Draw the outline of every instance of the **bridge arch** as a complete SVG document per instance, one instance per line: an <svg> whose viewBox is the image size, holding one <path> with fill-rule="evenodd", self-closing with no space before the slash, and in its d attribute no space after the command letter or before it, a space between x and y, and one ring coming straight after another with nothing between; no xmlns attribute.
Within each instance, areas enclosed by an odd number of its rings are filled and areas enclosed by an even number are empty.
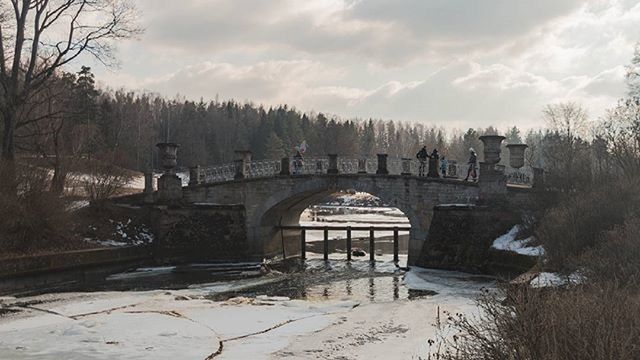
<svg viewBox="0 0 640 360"><path fill-rule="evenodd" d="M301 215L309 206L316 204L330 195L341 190L353 189L358 192L364 192L379 197L380 199L403 212L408 219L411 226L410 236L420 238L427 235L421 228L426 222L421 220L421 215L426 216L431 214L418 214L409 203L398 198L395 193L385 191L386 187L374 182L365 182L354 179L340 179L336 181L313 179L297 184L293 188L279 191L271 195L253 215L249 222L257 226L253 229L254 237L263 239L264 253L273 256L289 256L300 252L299 232L294 230L281 230L281 226L293 226L298 225Z"/></svg>

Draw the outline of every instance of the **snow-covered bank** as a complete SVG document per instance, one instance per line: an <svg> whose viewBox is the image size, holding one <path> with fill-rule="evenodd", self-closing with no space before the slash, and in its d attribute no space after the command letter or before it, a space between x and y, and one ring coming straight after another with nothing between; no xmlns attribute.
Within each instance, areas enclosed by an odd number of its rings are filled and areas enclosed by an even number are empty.
<svg viewBox="0 0 640 360"><path fill-rule="evenodd" d="M313 300L290 300L285 297L269 297L233 298L226 301L213 301L208 297L213 293L241 289L276 281L280 275L268 276L262 278L200 285L183 290L167 291L52 294L22 299L7 298L1 301L3 309L22 311L0 317L0 359L204 359L214 354L216 359L273 359L285 357L296 359L334 358L363 359L403 359L426 354L426 340L434 335L432 325L439 309L457 312L474 311L473 297L482 286L493 286L489 280L465 274L415 268L406 274L404 282L410 288L437 291L438 295L409 300L385 300L379 297L367 302L355 289L350 296L332 296L330 290L326 297ZM332 271L342 271L340 262ZM397 275L389 270L389 279ZM385 278L378 275L370 281ZM383 262L380 271L387 271Z"/></svg>

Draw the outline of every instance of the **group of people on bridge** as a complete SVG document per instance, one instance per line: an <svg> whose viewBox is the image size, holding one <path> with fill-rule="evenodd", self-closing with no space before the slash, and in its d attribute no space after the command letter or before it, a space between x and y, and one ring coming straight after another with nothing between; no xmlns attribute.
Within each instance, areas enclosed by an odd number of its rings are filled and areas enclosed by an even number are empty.
<svg viewBox="0 0 640 360"><path fill-rule="evenodd" d="M440 157L438 150L434 148L430 155L428 152L426 145L416 154L416 158L420 161L418 176L424 177L428 161L428 171L425 177L447 177L448 162L445 156ZM470 177L475 182L477 178L477 155L474 149L470 147L469 151L470 153L468 164L467 174L464 181L468 181Z"/></svg>
<svg viewBox="0 0 640 360"><path fill-rule="evenodd" d="M418 172L418 176L424 177L428 161L428 171L425 177L447 177L448 166L449 164L445 156L440 157L438 150L434 148L430 155L428 152L426 145L416 154L416 156L420 163ZM305 153L308 146L305 140L300 145L295 147L295 153L293 157L293 173L298 175L301 171L304 163L303 154ZM477 155L474 149L470 147L469 152L469 156L467 174L464 181L468 181L470 177L474 183L477 179Z"/></svg>

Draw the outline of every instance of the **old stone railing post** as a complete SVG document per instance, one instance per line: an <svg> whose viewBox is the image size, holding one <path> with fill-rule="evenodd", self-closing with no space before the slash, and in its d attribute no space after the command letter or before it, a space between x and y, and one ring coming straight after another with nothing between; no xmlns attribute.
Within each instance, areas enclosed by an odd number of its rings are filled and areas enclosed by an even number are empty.
<svg viewBox="0 0 640 360"><path fill-rule="evenodd" d="M339 173L338 166L338 161L337 163L338 155L336 154L328 154L329 160L329 164L327 172L329 174L337 174Z"/></svg>
<svg viewBox="0 0 640 360"><path fill-rule="evenodd" d="M367 172L367 159L366 157L362 157L358 159L358 174L366 174Z"/></svg>
<svg viewBox="0 0 640 360"><path fill-rule="evenodd" d="M177 165L177 152L179 145L174 143L160 143L156 145L160 151L160 157L162 165L166 172L158 179L158 202L174 202L182 199L182 182L175 172L175 168Z"/></svg>
<svg viewBox="0 0 640 360"><path fill-rule="evenodd" d="M290 166L290 161L289 157L283 157L281 160L281 168L280 175L291 175Z"/></svg>
<svg viewBox="0 0 640 360"><path fill-rule="evenodd" d="M402 163L402 171L401 175L405 176L409 176L412 174L411 171L411 163L412 159L410 158L403 158L401 159Z"/></svg>
<svg viewBox="0 0 640 360"><path fill-rule="evenodd" d="M507 189L506 184L506 177L503 170L496 169L496 165L501 161L501 144L505 137L498 135L486 135L479 138L483 143L484 147L483 151L484 157L484 161L480 163L480 172L478 180L480 193L480 197L485 199L506 194Z"/></svg>
<svg viewBox="0 0 640 360"><path fill-rule="evenodd" d="M377 169L376 174L386 175L389 174L387 163L388 154L377 154L378 161L378 165Z"/></svg>
<svg viewBox="0 0 640 360"><path fill-rule="evenodd" d="M188 186L195 186L199 184L200 184L200 167L201 166L197 165L192 167L189 170L189 176L190 174Z"/></svg>
<svg viewBox="0 0 640 360"><path fill-rule="evenodd" d="M235 161L234 159L235 167L235 174L234 179L242 179L248 176L247 170L252 159L252 152L244 150L234 150L235 156Z"/></svg>

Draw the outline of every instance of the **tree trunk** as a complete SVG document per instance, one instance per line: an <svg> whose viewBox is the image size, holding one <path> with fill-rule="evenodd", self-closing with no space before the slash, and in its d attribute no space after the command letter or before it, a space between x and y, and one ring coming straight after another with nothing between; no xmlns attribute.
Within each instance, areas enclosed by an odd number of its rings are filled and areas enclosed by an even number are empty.
<svg viewBox="0 0 640 360"><path fill-rule="evenodd" d="M64 191L67 173L65 160L62 154L60 141L60 134L65 124L61 122L60 126L56 130L53 137L54 149L54 172L51 180L50 191L58 195L62 195Z"/></svg>
<svg viewBox="0 0 640 360"><path fill-rule="evenodd" d="M11 195L17 195L16 173L15 152L14 136L15 130L15 111L10 109L4 112L4 129L2 145L2 152L0 158L0 193Z"/></svg>

